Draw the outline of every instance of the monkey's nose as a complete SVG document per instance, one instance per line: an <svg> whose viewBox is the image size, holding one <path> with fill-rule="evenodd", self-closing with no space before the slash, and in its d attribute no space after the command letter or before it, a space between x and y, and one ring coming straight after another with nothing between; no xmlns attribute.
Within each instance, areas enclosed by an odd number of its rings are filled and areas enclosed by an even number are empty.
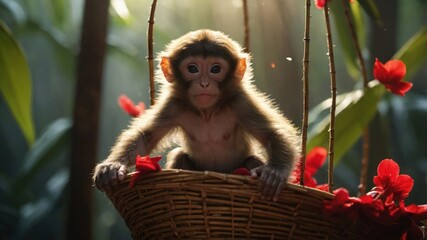
<svg viewBox="0 0 427 240"><path fill-rule="evenodd" d="M200 83L201 87L206 88L209 86L209 82L207 81L201 81Z"/></svg>

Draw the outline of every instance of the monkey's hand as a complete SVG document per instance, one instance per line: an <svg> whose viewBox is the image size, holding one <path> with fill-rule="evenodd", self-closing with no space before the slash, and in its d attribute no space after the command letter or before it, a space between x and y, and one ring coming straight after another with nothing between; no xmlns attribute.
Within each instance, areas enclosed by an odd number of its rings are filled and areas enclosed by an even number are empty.
<svg viewBox="0 0 427 240"><path fill-rule="evenodd" d="M123 181L128 171L127 170L127 166L121 163L115 162L117 163L112 163L107 161L97 165L95 169L93 178L95 186L100 190L103 191L110 191L110 190L118 185L120 181Z"/></svg>
<svg viewBox="0 0 427 240"><path fill-rule="evenodd" d="M275 168L268 165L264 165L258 167L251 170L251 178L259 178L259 182L258 186L259 190L262 195L262 199L277 201L280 193L284 185L287 181L288 175L287 173Z"/></svg>

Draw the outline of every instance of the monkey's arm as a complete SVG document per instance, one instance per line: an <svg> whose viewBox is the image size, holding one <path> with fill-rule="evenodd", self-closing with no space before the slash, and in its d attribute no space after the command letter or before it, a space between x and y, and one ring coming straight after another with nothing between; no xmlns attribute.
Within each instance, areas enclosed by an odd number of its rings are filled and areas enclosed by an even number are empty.
<svg viewBox="0 0 427 240"><path fill-rule="evenodd" d="M110 154L106 160L98 164L95 168L93 178L96 187L103 191L108 190L118 184L119 181L123 180L127 172L127 168L131 166L135 163L135 159L137 155L147 155L154 149L163 136L164 136L175 126L174 119L175 114L177 114L177 107L173 104L173 100L168 102L159 103L152 109L148 110L133 121L129 127L119 136L116 143L113 147Z"/></svg>
<svg viewBox="0 0 427 240"><path fill-rule="evenodd" d="M279 194L283 186L287 181L297 157L299 149L299 140L297 131L292 125L273 105L269 100L254 90L254 93L242 94L242 96L234 105L235 111L242 126L253 136L262 143L265 148L268 157L266 165L251 170L252 177L259 177L259 189L263 196L270 200L277 200Z"/></svg>

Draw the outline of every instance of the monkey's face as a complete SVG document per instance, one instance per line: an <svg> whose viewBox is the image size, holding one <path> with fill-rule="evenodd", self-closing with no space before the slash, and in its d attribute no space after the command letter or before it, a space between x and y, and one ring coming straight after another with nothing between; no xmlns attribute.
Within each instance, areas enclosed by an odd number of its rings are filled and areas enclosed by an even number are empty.
<svg viewBox="0 0 427 240"><path fill-rule="evenodd" d="M220 97L221 92L220 89L220 84L228 79L226 78L230 69L228 62L222 58L218 57L209 57L195 56L193 57L189 57L183 60L179 65L179 69L182 74L183 79L188 85L188 97L191 102L196 108L201 109L209 108L215 105Z"/></svg>

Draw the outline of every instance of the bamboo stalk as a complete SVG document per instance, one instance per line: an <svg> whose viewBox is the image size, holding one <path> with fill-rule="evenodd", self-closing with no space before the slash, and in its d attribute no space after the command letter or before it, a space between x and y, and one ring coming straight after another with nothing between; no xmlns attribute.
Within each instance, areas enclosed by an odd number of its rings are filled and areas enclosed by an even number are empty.
<svg viewBox="0 0 427 240"><path fill-rule="evenodd" d="M356 30L349 12L348 3L344 1L342 1L343 6L346 20L350 30L353 44L360 64L362 79L363 79L364 91L367 89L368 81L366 67L365 62L362 55L360 46L358 40ZM369 127L367 127L363 130L363 134L362 141L363 141L362 154L361 168L359 190L359 196L366 194L367 179L367 175L369 159Z"/></svg>
<svg viewBox="0 0 427 240"><path fill-rule="evenodd" d="M329 14L329 9L326 1L324 8L324 15L326 26L327 45L328 49L329 69L330 74L331 90L331 97L332 101L330 111L330 117L329 140L329 154L328 175L328 186L329 192L333 192L333 175L334 153L334 136L336 101L336 75L334 57L333 44L332 40L330 23Z"/></svg>
<svg viewBox="0 0 427 240"><path fill-rule="evenodd" d="M307 139L308 121L309 99L309 61L310 39L310 17L311 0L306 0L305 13L305 19L304 44L303 69L303 75L302 79L303 83L303 111L302 134L301 158L300 175L300 185L304 185L304 177L306 161L306 151Z"/></svg>
<svg viewBox="0 0 427 240"><path fill-rule="evenodd" d="M156 89L155 91L154 76L154 59L153 42L153 38L154 18L157 2L157 0L153 0L151 7L150 14L148 22L149 23L148 30L148 55L147 59L148 61L149 69L150 97L150 101L151 105L155 105L155 95Z"/></svg>
<svg viewBox="0 0 427 240"><path fill-rule="evenodd" d="M249 28L249 20L248 9L248 5L247 0L243 0L243 4L244 18L244 48L247 53L251 52L250 51L250 47Z"/></svg>

